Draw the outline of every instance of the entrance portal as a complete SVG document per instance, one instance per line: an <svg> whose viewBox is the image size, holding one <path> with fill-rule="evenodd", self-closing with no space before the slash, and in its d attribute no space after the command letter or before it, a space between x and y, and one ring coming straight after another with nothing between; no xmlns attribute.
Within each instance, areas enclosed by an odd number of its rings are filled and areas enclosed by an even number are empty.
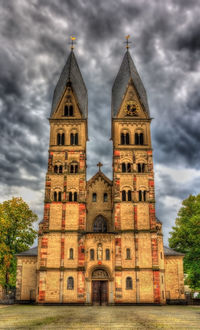
<svg viewBox="0 0 200 330"><path fill-rule="evenodd" d="M107 272L103 269L97 269L93 271L92 276L92 303L95 305L106 305L108 302L108 276Z"/></svg>
<svg viewBox="0 0 200 330"><path fill-rule="evenodd" d="M95 305L107 305L108 301L108 281L95 280L93 281L92 282L92 303Z"/></svg>

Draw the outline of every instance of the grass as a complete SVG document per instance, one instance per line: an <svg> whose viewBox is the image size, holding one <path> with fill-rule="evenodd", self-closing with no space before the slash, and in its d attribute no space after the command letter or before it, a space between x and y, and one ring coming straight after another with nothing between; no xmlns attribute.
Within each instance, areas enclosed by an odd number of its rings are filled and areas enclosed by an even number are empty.
<svg viewBox="0 0 200 330"><path fill-rule="evenodd" d="M3 307L0 310L0 329L85 329L124 329L122 330L131 329L200 329L200 306L94 306L45 306L23 305L11 305L13 306Z"/></svg>

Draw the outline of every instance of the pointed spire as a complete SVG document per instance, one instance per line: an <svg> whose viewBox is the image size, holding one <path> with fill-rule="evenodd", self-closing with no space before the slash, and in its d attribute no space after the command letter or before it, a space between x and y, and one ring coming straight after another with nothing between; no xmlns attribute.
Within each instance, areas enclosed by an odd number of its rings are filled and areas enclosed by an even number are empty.
<svg viewBox="0 0 200 330"><path fill-rule="evenodd" d="M144 108L144 111L150 116L147 98L146 92L144 86L133 61L128 49L127 50L122 61L120 68L113 85L112 90L112 117L116 117L116 114L117 116L122 101L127 88L128 84L130 80L131 79L136 90L139 96L141 102Z"/></svg>
<svg viewBox="0 0 200 330"><path fill-rule="evenodd" d="M71 86L77 98L79 107L82 114L84 118L87 118L88 110L88 101L87 90L80 70L74 53L73 48L72 48L67 60L67 61L63 69L54 91L53 99L52 103L51 116L52 116L54 112L55 112L60 101L66 88L67 83L71 83Z"/></svg>

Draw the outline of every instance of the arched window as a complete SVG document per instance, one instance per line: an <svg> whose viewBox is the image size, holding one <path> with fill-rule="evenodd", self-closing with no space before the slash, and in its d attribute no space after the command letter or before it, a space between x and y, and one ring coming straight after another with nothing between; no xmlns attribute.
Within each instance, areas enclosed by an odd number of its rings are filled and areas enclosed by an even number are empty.
<svg viewBox="0 0 200 330"><path fill-rule="evenodd" d="M74 201L77 201L77 192L74 192Z"/></svg>
<svg viewBox="0 0 200 330"><path fill-rule="evenodd" d="M58 192L58 201L61 201L62 199L62 193L60 192Z"/></svg>
<svg viewBox="0 0 200 330"><path fill-rule="evenodd" d="M110 260L110 250L108 249L106 249L106 260Z"/></svg>
<svg viewBox="0 0 200 330"><path fill-rule="evenodd" d="M121 144L124 145L125 143L125 134L123 133L121 133Z"/></svg>
<svg viewBox="0 0 200 330"><path fill-rule="evenodd" d="M72 192L69 192L69 201L72 201Z"/></svg>
<svg viewBox="0 0 200 330"><path fill-rule="evenodd" d="M139 201L146 201L147 199L147 191L145 190L141 191L143 190L139 190Z"/></svg>
<svg viewBox="0 0 200 330"><path fill-rule="evenodd" d="M122 201L126 201L126 191L124 189L122 192Z"/></svg>
<svg viewBox="0 0 200 330"><path fill-rule="evenodd" d="M129 145L130 143L130 137L128 132L122 132L121 135L121 144L124 145Z"/></svg>
<svg viewBox="0 0 200 330"><path fill-rule="evenodd" d="M64 116L69 116L68 105L65 105L64 110Z"/></svg>
<svg viewBox="0 0 200 330"><path fill-rule="evenodd" d="M130 144L129 133L126 133L126 143L124 144L129 145Z"/></svg>
<svg viewBox="0 0 200 330"><path fill-rule="evenodd" d="M73 106L71 105L65 105L64 110L64 116L68 116L66 117L70 116L73 116Z"/></svg>
<svg viewBox="0 0 200 330"><path fill-rule="evenodd" d="M58 166L56 164L54 167L54 173L57 173L58 171Z"/></svg>
<svg viewBox="0 0 200 330"><path fill-rule="evenodd" d="M76 133L75 136L75 145L78 145L78 133Z"/></svg>
<svg viewBox="0 0 200 330"><path fill-rule="evenodd" d="M73 290L74 288L74 281L73 277L68 277L67 282L67 289L69 290Z"/></svg>
<svg viewBox="0 0 200 330"><path fill-rule="evenodd" d="M74 173L74 165L70 165L70 173Z"/></svg>
<svg viewBox="0 0 200 330"><path fill-rule="evenodd" d="M106 193L104 193L104 200L103 198L104 202L106 202L108 201L108 194Z"/></svg>
<svg viewBox="0 0 200 330"><path fill-rule="evenodd" d="M70 136L70 144L73 145L78 145L78 133L71 133Z"/></svg>
<svg viewBox="0 0 200 330"><path fill-rule="evenodd" d="M138 133L135 133L135 145L138 145L139 143L139 138Z"/></svg>
<svg viewBox="0 0 200 330"><path fill-rule="evenodd" d="M72 132L70 135L70 144L73 145L74 143L74 134Z"/></svg>
<svg viewBox="0 0 200 330"><path fill-rule="evenodd" d="M73 259L74 257L74 253L73 248L70 248L69 253L69 259Z"/></svg>
<svg viewBox="0 0 200 330"><path fill-rule="evenodd" d="M94 193L92 195L92 201L95 202L97 201L97 195L98 194Z"/></svg>
<svg viewBox="0 0 200 330"><path fill-rule="evenodd" d="M143 194L143 201L146 201L146 191L144 189Z"/></svg>
<svg viewBox="0 0 200 330"><path fill-rule="evenodd" d="M65 145L65 135L66 134L62 133L61 140L61 145Z"/></svg>
<svg viewBox="0 0 200 330"><path fill-rule="evenodd" d="M127 163L127 172L131 172L131 163Z"/></svg>
<svg viewBox="0 0 200 330"><path fill-rule="evenodd" d="M63 171L63 166L61 164L59 167L59 173L62 173Z"/></svg>
<svg viewBox="0 0 200 330"><path fill-rule="evenodd" d="M107 232L107 224L104 218L100 215L95 219L93 229L94 232Z"/></svg>
<svg viewBox="0 0 200 330"><path fill-rule="evenodd" d="M144 144L144 137L143 133L140 133L139 143L140 142L139 144L142 145Z"/></svg>
<svg viewBox="0 0 200 330"><path fill-rule="evenodd" d="M130 248L127 248L126 251L126 259L129 260L131 259Z"/></svg>
<svg viewBox="0 0 200 330"><path fill-rule="evenodd" d="M122 163L122 171L123 173L126 172L126 164L124 163Z"/></svg>
<svg viewBox="0 0 200 330"><path fill-rule="evenodd" d="M139 163L138 162L137 167L139 173L144 173L145 171L145 163Z"/></svg>
<svg viewBox="0 0 200 330"><path fill-rule="evenodd" d="M57 145L64 145L65 143L65 135L63 132L62 134L58 133L57 136Z"/></svg>
<svg viewBox="0 0 200 330"><path fill-rule="evenodd" d="M57 201L57 192L54 192L54 201Z"/></svg>
<svg viewBox="0 0 200 330"><path fill-rule="evenodd" d="M69 112L70 116L73 116L73 106L71 104L70 107Z"/></svg>
<svg viewBox="0 0 200 330"><path fill-rule="evenodd" d="M78 164L72 164L74 163L70 164L70 173L78 173Z"/></svg>
<svg viewBox="0 0 200 330"><path fill-rule="evenodd" d="M131 277L127 277L126 280L126 288L127 290L132 289L132 278Z"/></svg>
<svg viewBox="0 0 200 330"><path fill-rule="evenodd" d="M135 133L135 145L144 145L144 134L142 133Z"/></svg>
<svg viewBox="0 0 200 330"><path fill-rule="evenodd" d="M125 172L129 172L130 174L131 170L131 163L122 163L122 172L124 173Z"/></svg>
<svg viewBox="0 0 200 330"><path fill-rule="evenodd" d="M57 135L57 145L61 145L61 134L59 132Z"/></svg>
<svg viewBox="0 0 200 330"><path fill-rule="evenodd" d="M90 249L90 260L94 260L94 249Z"/></svg>
<svg viewBox="0 0 200 330"><path fill-rule="evenodd" d="M131 190L128 190L128 201L131 201L132 199L132 195Z"/></svg>

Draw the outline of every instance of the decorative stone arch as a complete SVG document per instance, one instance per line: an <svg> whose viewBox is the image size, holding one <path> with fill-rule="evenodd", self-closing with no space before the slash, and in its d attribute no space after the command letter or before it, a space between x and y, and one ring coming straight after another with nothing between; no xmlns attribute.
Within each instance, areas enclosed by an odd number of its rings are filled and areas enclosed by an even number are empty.
<svg viewBox="0 0 200 330"><path fill-rule="evenodd" d="M147 164L147 159L144 158L144 157L140 157L136 159L136 164L139 163L143 163Z"/></svg>
<svg viewBox="0 0 200 330"><path fill-rule="evenodd" d="M138 189L139 190L145 191L144 190L148 191L148 188L144 185L140 185Z"/></svg>
<svg viewBox="0 0 200 330"><path fill-rule="evenodd" d="M124 163L122 162L127 163L129 163L127 162L132 163L132 158L130 157L124 157L120 159L120 163Z"/></svg>
<svg viewBox="0 0 200 330"><path fill-rule="evenodd" d="M98 266L94 265L96 266L91 266L88 271L88 280L107 280L112 281L113 279L112 273L111 272L109 268L109 267L101 265L102 266Z"/></svg>
<svg viewBox="0 0 200 330"><path fill-rule="evenodd" d="M93 222L93 228L92 226L93 232L100 233L104 233L108 232L108 220L101 214L100 214L96 216Z"/></svg>
<svg viewBox="0 0 200 330"><path fill-rule="evenodd" d="M120 190L122 191L123 190L128 191L129 190L133 191L133 187L132 187L128 185L123 185L125 186L122 186Z"/></svg>

